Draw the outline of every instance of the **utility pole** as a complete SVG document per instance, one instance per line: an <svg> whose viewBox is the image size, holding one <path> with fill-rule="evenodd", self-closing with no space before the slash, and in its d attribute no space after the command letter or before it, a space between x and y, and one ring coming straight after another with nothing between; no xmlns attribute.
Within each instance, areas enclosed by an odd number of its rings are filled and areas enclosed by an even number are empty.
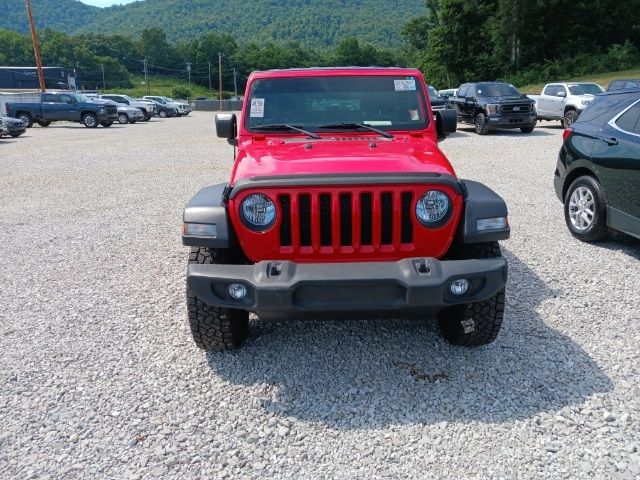
<svg viewBox="0 0 640 480"><path fill-rule="evenodd" d="M26 7L28 16L34 49L34 53L38 72L40 90L45 93L46 88L43 70L42 65L41 55L37 33L35 24L32 12L31 0L25 0Z"/></svg>
<svg viewBox="0 0 640 480"><path fill-rule="evenodd" d="M191 87L191 63L189 62L187 62L187 69L188 75L189 87Z"/></svg>
<svg viewBox="0 0 640 480"><path fill-rule="evenodd" d="M146 90L147 95L148 95L150 94L150 90L148 78L147 58L145 57L143 61L144 67L145 80Z"/></svg>
<svg viewBox="0 0 640 480"><path fill-rule="evenodd" d="M233 70L234 92L234 95L237 99L238 94L237 87L237 72L235 67Z"/></svg>
<svg viewBox="0 0 640 480"><path fill-rule="evenodd" d="M222 53L218 53L219 63L219 69L218 67L219 73L219 109L222 110L222 58L223 54Z"/></svg>
<svg viewBox="0 0 640 480"><path fill-rule="evenodd" d="M101 66L103 83L103 93L106 89L105 74L105 72L104 66L102 63Z"/></svg>
<svg viewBox="0 0 640 480"><path fill-rule="evenodd" d="M212 92L212 88L211 71L211 62L209 59L208 66L208 70L209 88L210 92Z"/></svg>

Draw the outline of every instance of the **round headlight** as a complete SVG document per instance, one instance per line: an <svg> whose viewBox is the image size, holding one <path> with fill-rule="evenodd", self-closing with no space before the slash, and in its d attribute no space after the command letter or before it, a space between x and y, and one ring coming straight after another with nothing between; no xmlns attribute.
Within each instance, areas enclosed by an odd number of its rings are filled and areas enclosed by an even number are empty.
<svg viewBox="0 0 640 480"><path fill-rule="evenodd" d="M416 205L416 215L419 221L424 225L428 227L438 227L444 225L448 219L451 210L449 197L443 192L439 190L430 190L420 197Z"/></svg>
<svg viewBox="0 0 640 480"><path fill-rule="evenodd" d="M274 223L276 215L276 208L273 202L266 196L262 194L251 194L242 201L241 208L242 217L248 227L257 230L264 230Z"/></svg>

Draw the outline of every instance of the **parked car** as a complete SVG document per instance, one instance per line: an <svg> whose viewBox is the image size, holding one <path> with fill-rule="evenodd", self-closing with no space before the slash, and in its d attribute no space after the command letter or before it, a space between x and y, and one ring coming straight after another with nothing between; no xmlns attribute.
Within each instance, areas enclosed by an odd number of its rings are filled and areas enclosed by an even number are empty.
<svg viewBox="0 0 640 480"><path fill-rule="evenodd" d="M239 346L247 336L249 311L262 319L350 316L438 316L443 336L451 343L468 347L488 344L496 338L503 320L507 266L497 241L509 238L506 202L481 183L459 179L436 142L457 128L453 110L438 111L434 122L423 77L419 70L395 68L283 69L250 74L246 102L238 123L234 113L216 115L216 134L239 149L229 182L200 189L184 210L183 243L191 247L187 276L187 304L189 321L195 344L206 350L223 350Z"/></svg>
<svg viewBox="0 0 640 480"><path fill-rule="evenodd" d="M136 99L139 101L144 101L153 103L155 107L155 110L160 118L168 118L173 117L178 115L178 109L175 107L169 106L166 102L162 103L158 101L150 99Z"/></svg>
<svg viewBox="0 0 640 480"><path fill-rule="evenodd" d="M630 90L618 90L596 96L577 121L565 130L555 172L554 183L556 194L563 203L566 223L572 236L587 242L600 240L606 237L609 228L640 238L640 89Z"/></svg>
<svg viewBox="0 0 640 480"><path fill-rule="evenodd" d="M188 104L174 101L173 99L167 97L157 96L144 96L143 99L148 99L156 101L171 108L174 108L177 112L177 116L187 115L191 112L191 108Z"/></svg>
<svg viewBox="0 0 640 480"><path fill-rule="evenodd" d="M0 126L2 127L2 131L0 131L0 136L7 135L16 138L25 133L26 129L24 123L20 120L12 117L0 116Z"/></svg>
<svg viewBox="0 0 640 480"><path fill-rule="evenodd" d="M451 98L456 96L458 90L457 88L453 88L451 89L446 89L440 90L438 91L441 96L448 100L452 99Z"/></svg>
<svg viewBox="0 0 640 480"><path fill-rule="evenodd" d="M571 83L558 82L545 85L540 95L529 95L528 97L536 102L537 118L540 120L559 120L564 127L567 127L576 121L582 111L587 107L595 96L605 91L598 84L594 83L579 82Z"/></svg>
<svg viewBox="0 0 640 480"><path fill-rule="evenodd" d="M94 94L87 94L88 98L97 103L116 106L118 115L117 119L118 123L123 124L129 123L134 124L138 121L145 121L145 114L140 109L123 104L120 104L112 100L104 98ZM104 124L103 126L107 127L111 126L111 124Z"/></svg>
<svg viewBox="0 0 640 480"><path fill-rule="evenodd" d="M102 94L97 97L99 98L113 101L118 104L139 109L143 114L143 121L149 121L154 116L156 115L155 106L154 102L136 100L126 95L118 94Z"/></svg>
<svg viewBox="0 0 640 480"><path fill-rule="evenodd" d="M431 85L427 85L429 99L432 110L433 111L441 110L449 108L448 101L444 97L440 95L437 89Z"/></svg>
<svg viewBox="0 0 640 480"><path fill-rule="evenodd" d="M482 135L489 133L495 129L509 129L518 128L524 133L531 133L536 125L536 114L534 102L525 95L519 92L513 85L502 82L480 82L476 83L465 83L460 86L455 97L452 98L452 104L457 113L460 122L474 125L476 133Z"/></svg>
<svg viewBox="0 0 640 480"><path fill-rule="evenodd" d="M18 118L29 128L33 125L34 121L44 126L48 126L51 122L62 121L80 122L89 128L94 128L99 125L110 126L117 118L117 108L112 105L103 105L95 103L85 96L74 93L57 93L48 92L37 94L34 102L6 102L7 116Z"/></svg>
<svg viewBox="0 0 640 480"><path fill-rule="evenodd" d="M609 83L605 91L612 91L624 89L636 89L640 88L640 79L617 79L619 80L614 80Z"/></svg>

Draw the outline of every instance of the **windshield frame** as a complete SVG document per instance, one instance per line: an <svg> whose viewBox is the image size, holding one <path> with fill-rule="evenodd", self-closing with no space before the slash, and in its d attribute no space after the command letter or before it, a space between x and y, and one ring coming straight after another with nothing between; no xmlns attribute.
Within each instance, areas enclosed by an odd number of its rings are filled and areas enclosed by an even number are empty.
<svg viewBox="0 0 640 480"><path fill-rule="evenodd" d="M435 122L430 106L429 96L426 90L426 85L418 74L407 75L397 74L392 75L379 73L364 75L355 73L346 75L302 75L293 77L289 76L276 77L272 76L253 79L245 96L241 121L241 134L258 135L298 136L303 134L290 131L278 131L266 132L249 125L250 119L250 108L254 85L262 81L271 81L297 79L306 79L311 80L321 78L333 79L338 78L364 78L371 77L386 78L411 77L415 79L416 87L415 91L419 98L419 105L424 113L424 121L411 125L407 124L387 125L362 123L386 132L401 131L421 132L429 129ZM356 132L351 128L338 128L332 129L322 128L318 125L301 125L306 131L317 133ZM365 131L357 131L357 135L374 133ZM334 123L353 123L348 121L341 122L337 118Z"/></svg>
<svg viewBox="0 0 640 480"><path fill-rule="evenodd" d="M570 94L578 96L585 95L596 95L606 92L601 86L596 83L588 83L573 83L575 84L568 83L567 86ZM592 86L596 87L599 89L596 93L584 92L580 93L576 93L571 89L587 87L591 87Z"/></svg>
<svg viewBox="0 0 640 480"><path fill-rule="evenodd" d="M514 85L502 82L479 82L474 85L474 95L480 98L490 98L505 97L510 96L519 97L523 95ZM513 89L514 93L508 93L497 95L490 95L487 93L485 93L485 89L487 89L490 87L498 87L502 88ZM478 93L478 90L482 90L482 93Z"/></svg>

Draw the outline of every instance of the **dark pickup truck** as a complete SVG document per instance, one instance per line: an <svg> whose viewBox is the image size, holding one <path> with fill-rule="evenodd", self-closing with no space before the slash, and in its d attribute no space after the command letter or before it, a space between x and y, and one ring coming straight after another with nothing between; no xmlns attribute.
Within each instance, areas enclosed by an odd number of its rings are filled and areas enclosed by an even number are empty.
<svg viewBox="0 0 640 480"><path fill-rule="evenodd" d="M94 128L100 125L107 127L111 126L118 119L117 106L99 104L82 95L73 93L43 93L33 102L6 102L6 115L20 119L28 129L36 122L42 126L48 126L51 122L62 121L79 122L89 128Z"/></svg>
<svg viewBox="0 0 640 480"><path fill-rule="evenodd" d="M479 82L477 83L467 83L460 86L455 97L451 99L459 121L474 125L476 133L483 135L488 133L495 129L509 129L518 128L524 133L531 133L536 125L537 117L534 101L521 93L512 85L501 82Z"/></svg>

